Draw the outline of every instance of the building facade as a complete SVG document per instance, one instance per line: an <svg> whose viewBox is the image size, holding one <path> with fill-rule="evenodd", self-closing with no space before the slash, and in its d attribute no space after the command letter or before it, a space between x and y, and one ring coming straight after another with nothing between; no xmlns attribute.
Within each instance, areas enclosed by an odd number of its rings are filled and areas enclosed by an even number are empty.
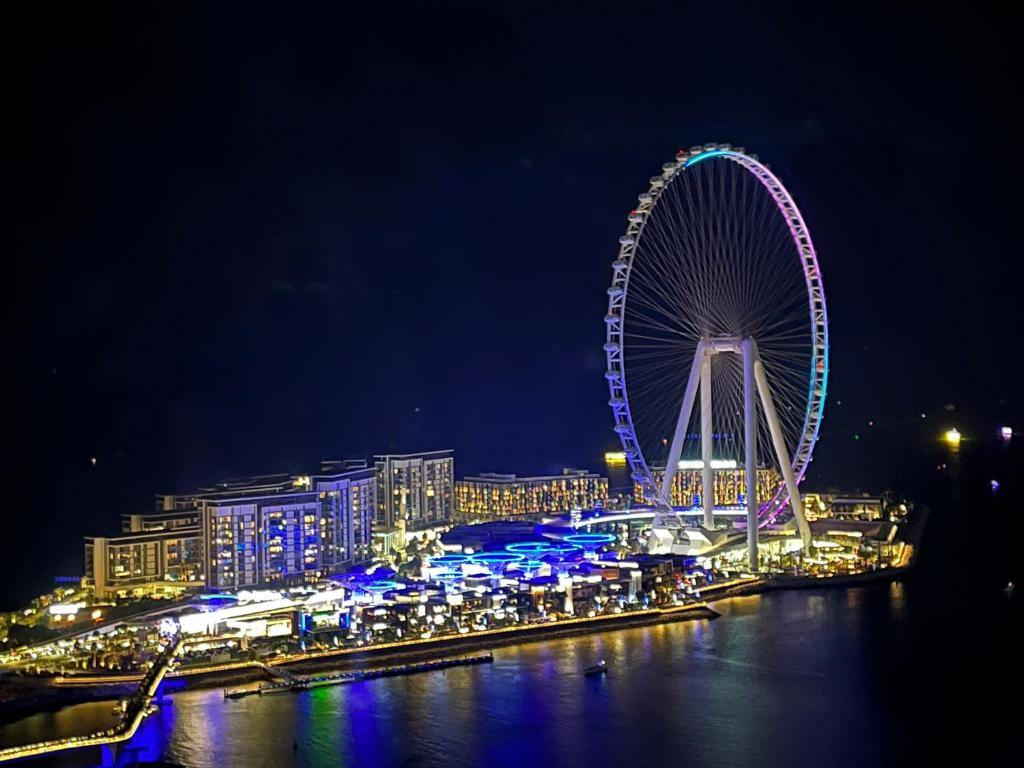
<svg viewBox="0 0 1024 768"><path fill-rule="evenodd" d="M355 564L372 559L372 529L376 508L377 477L375 469L366 467L364 462L362 467L349 468L313 477L313 483L320 497L322 508L323 558L324 568L331 573L342 571Z"/></svg>
<svg viewBox="0 0 1024 768"><path fill-rule="evenodd" d="M326 474L263 478L211 493L199 493L197 499L206 555L208 588L232 590L259 587L277 587L313 582L329 574L340 572L371 557L372 516L376 505L376 472L364 465L352 468L340 467Z"/></svg>
<svg viewBox="0 0 1024 768"><path fill-rule="evenodd" d="M90 537L85 540L85 575L91 581L97 598L108 598L162 594L173 595L192 589L202 589L205 585L201 537L198 525L165 530L136 531L113 537Z"/></svg>
<svg viewBox="0 0 1024 768"><path fill-rule="evenodd" d="M377 511L374 522L384 535L398 527L413 531L445 525L451 521L454 511L454 458L451 449L431 452L399 455L379 455L374 457L377 480Z"/></svg>
<svg viewBox="0 0 1024 768"><path fill-rule="evenodd" d="M456 483L456 513L459 521L467 523L502 520L522 520L564 513L576 509L592 509L607 502L608 494L608 479L583 469L565 468L561 475L529 477L518 477L513 474L483 473L478 476L464 478Z"/></svg>
<svg viewBox="0 0 1024 768"><path fill-rule="evenodd" d="M86 573L98 595L152 594L186 588L225 590L280 587L314 581L372 558L372 523L376 508L376 471L365 463L325 464L323 474L266 476L225 482L189 494L157 496L157 511L123 516L121 537L89 537L85 544Z"/></svg>
<svg viewBox="0 0 1024 768"><path fill-rule="evenodd" d="M873 496L846 496L833 493L812 493L802 494L805 513L809 521L820 519L841 519L865 521L873 521L885 519L883 498Z"/></svg>
<svg viewBox="0 0 1024 768"><path fill-rule="evenodd" d="M200 499L200 516L207 569L207 587L214 590L232 590L293 584L320 578L320 539L317 533L320 506L317 493L300 485L301 491L284 490L276 493L255 492L235 492L225 497Z"/></svg>
<svg viewBox="0 0 1024 768"><path fill-rule="evenodd" d="M745 482L745 469L714 469L715 506L744 506ZM701 506L703 497L703 471L699 469L681 469L676 472L673 478L673 486L671 496L671 505L681 507ZM769 500L781 481L780 475L772 468L758 468L757 473L758 498L763 501ZM660 488L664 475L664 467L651 467L651 475L656 485ZM636 502L643 503L642 485L634 483L633 497Z"/></svg>

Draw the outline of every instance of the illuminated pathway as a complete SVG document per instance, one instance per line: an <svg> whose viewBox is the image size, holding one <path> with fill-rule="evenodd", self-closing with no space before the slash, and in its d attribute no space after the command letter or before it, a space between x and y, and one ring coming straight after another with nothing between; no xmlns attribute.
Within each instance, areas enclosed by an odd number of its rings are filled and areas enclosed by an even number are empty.
<svg viewBox="0 0 1024 768"><path fill-rule="evenodd" d="M0 750L0 763L38 757L65 751L90 747L100 747L103 752L103 765L114 765L116 746L131 739L148 713L151 703L174 660L180 651L183 641L177 636L142 678L138 690L129 703L120 724L111 733L103 732L77 737L70 737L8 748Z"/></svg>
<svg viewBox="0 0 1024 768"><path fill-rule="evenodd" d="M272 676L283 678L276 672L283 671L281 665L312 661L324 662L343 661L348 657L361 657L369 651L414 651L438 648L454 643L460 644L491 640L502 642L509 642L521 637L524 642L552 631L569 628L610 627L640 619L654 621L704 609L708 606L701 600L675 606L643 608L619 613L556 619L552 617L546 622L480 630L458 635L442 635L429 638L383 642L365 646L301 652L277 659ZM249 669L268 671L266 663L253 660L238 660L228 662L176 669L166 674L169 678L177 679ZM71 676L55 679L54 685L72 687L137 681L137 676L105 676ZM733 579L719 586L733 586L758 581L755 577Z"/></svg>

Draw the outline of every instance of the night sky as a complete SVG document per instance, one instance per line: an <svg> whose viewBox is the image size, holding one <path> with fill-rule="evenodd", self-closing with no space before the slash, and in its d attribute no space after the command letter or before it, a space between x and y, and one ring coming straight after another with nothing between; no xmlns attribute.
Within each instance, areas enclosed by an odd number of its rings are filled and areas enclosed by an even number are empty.
<svg viewBox="0 0 1024 768"><path fill-rule="evenodd" d="M116 532L120 513L151 507L153 494L245 474L315 469L319 459L451 447L458 471L550 472L569 464L603 470L601 453L615 447L603 371L605 292L625 217L650 177L681 148L714 141L745 146L771 165L800 204L818 249L831 316L832 376L821 441L806 483L880 491L926 465L914 459L941 430L956 423L968 438L987 439L1008 421L1021 430L1020 247L1022 188L1016 19L889 4L844 17L828 4L619 4L613 7L421 2L375 10L336 4L285 11L244 4L70 4L7 20L7 170L13 238L7 248L10 409L4 536L0 540L0 605L11 606L51 585L53 575L81 573L81 536Z"/></svg>

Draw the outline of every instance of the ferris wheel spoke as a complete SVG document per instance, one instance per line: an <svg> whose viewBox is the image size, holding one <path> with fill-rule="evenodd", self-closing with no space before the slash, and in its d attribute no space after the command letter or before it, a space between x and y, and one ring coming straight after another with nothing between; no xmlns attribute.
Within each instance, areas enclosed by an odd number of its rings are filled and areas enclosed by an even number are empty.
<svg viewBox="0 0 1024 768"><path fill-rule="evenodd" d="M633 214L616 265L614 290L609 289L608 376L616 422L634 472L654 492L648 462L666 462L672 437L682 427L682 457L721 457L746 462L749 448L758 467L770 471L770 497L749 500L760 505L763 522L774 518L788 501L783 479L790 489L806 470L820 425L826 384L827 318L816 259L804 222L782 184L755 157L727 148L683 153L657 177ZM709 361L700 376L705 394L695 401L684 425L677 425L692 367L701 359ZM756 372L755 406L748 420L743 350ZM746 423L754 430L747 446ZM806 526L799 513L802 536ZM790 505L798 511L799 498Z"/></svg>

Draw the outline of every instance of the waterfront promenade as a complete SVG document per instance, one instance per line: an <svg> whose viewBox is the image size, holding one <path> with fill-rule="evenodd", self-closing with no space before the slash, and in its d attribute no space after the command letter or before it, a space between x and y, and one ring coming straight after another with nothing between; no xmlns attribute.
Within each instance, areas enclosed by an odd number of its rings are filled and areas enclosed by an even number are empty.
<svg viewBox="0 0 1024 768"><path fill-rule="evenodd" d="M639 609L622 613L589 617L564 618L536 624L481 630L461 635L447 635L375 644L366 646L302 652L274 658L273 668L278 674L270 673L266 661L243 660L178 668L167 674L168 678L188 680L190 686L217 685L224 673L234 673L236 681L280 676L279 671L293 666L312 669L350 662L362 662L377 658L415 656L452 650L463 650L542 640L552 637L608 630L646 624L709 618L716 616L704 601L663 608ZM87 688L102 685L133 683L141 678L137 675L71 675L54 678L53 685L63 688ZM754 577L727 582L734 586L757 581Z"/></svg>
<svg viewBox="0 0 1024 768"><path fill-rule="evenodd" d="M35 758L71 750L99 747L103 750L104 765L112 764L114 755L110 747L129 741L135 734L143 720L150 713L152 703L183 645L182 639L178 636L169 640L167 646L150 668L140 679L138 689L127 704L119 725L106 731L81 736L77 736L0 749L0 763Z"/></svg>

